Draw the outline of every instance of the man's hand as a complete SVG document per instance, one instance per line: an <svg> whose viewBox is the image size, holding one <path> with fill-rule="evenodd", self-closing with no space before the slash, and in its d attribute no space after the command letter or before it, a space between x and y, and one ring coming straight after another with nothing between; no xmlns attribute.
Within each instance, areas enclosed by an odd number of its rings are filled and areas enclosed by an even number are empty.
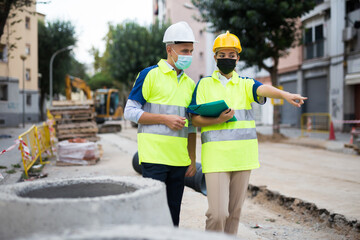
<svg viewBox="0 0 360 240"><path fill-rule="evenodd" d="M308 99L306 98L308 97L303 97L299 94L294 94L286 92L287 93L285 93L283 98L288 102L293 105L297 107L301 107L302 104L304 104L304 100Z"/></svg>
<svg viewBox="0 0 360 240"><path fill-rule="evenodd" d="M186 121L185 122L186 118L185 117L181 117L177 115L166 115L165 122L164 124L170 128L171 129L175 131L181 130L185 125Z"/></svg>
<svg viewBox="0 0 360 240"><path fill-rule="evenodd" d="M221 113L219 117L217 118L219 123L221 123L225 122L229 120L233 117L235 113L234 109L228 108L230 109L227 109Z"/></svg>
<svg viewBox="0 0 360 240"><path fill-rule="evenodd" d="M195 162L193 163L192 161L191 166L190 164L185 174L185 177L191 177L195 175L197 171L196 167L196 163Z"/></svg>

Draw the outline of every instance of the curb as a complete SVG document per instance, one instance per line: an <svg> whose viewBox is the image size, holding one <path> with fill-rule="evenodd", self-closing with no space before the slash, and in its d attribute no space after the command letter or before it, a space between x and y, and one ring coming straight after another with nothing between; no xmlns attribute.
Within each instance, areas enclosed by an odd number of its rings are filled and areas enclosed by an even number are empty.
<svg viewBox="0 0 360 240"><path fill-rule="evenodd" d="M302 141L296 138L288 138L290 139L278 141L281 143L292 145L307 147L316 149L320 149L328 151L340 153L353 155L357 155L356 151L352 149L346 148L344 143L340 142L332 142L326 141L319 139L313 141L305 142Z"/></svg>

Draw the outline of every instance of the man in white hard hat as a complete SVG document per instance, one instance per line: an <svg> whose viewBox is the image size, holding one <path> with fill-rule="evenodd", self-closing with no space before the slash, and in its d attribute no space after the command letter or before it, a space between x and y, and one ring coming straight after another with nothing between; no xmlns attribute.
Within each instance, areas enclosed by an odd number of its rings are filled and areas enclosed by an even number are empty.
<svg viewBox="0 0 360 240"><path fill-rule="evenodd" d="M190 66L192 60L193 44L196 41L192 30L186 22L179 22L168 27L163 37L163 41L166 45L167 59L161 59L157 65L149 67L141 71L138 75L132 90L128 98L124 113L124 118L139 124L138 131L138 145L139 163L141 164L143 177L147 177L161 181L166 184L167 197L172 219L175 226L179 226L179 219L181 202L184 188L184 180L185 176L190 177L196 174L195 155L196 133L195 129L189 123L187 116L186 109L190 104L195 85L194 81L185 74L183 70Z"/></svg>

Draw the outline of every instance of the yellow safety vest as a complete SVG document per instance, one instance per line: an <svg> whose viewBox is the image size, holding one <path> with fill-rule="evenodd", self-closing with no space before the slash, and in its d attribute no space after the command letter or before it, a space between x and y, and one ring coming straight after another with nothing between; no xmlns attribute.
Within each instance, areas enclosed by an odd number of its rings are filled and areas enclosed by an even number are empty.
<svg viewBox="0 0 360 240"><path fill-rule="evenodd" d="M143 98L143 108L145 112L160 114L178 115L183 117L187 117L186 109L190 104L195 85L194 81L183 73L178 82L176 71L170 69L163 59L154 66L148 68L139 73L133 88L132 92L137 90ZM178 131L173 131L165 125L160 124L152 125L139 124L138 131L138 144L139 162L162 164L173 166L188 166L191 162L187 149L188 129L188 122L186 119L186 124L184 128ZM129 99L137 100L134 94L130 93Z"/></svg>
<svg viewBox="0 0 360 240"><path fill-rule="evenodd" d="M259 100L253 87L254 84L260 85L262 84L253 79L240 77L234 70L232 78L227 84L225 88L218 78L218 71L215 71L211 77L205 77L199 81L195 89L192 104L202 104L220 100L224 100L230 108L234 109L237 121L213 125L201 128L202 149L201 153L202 169L204 173L217 172L222 172L248 170L254 169L259 167L258 154L258 147L254 116L252 110L251 103Z"/></svg>

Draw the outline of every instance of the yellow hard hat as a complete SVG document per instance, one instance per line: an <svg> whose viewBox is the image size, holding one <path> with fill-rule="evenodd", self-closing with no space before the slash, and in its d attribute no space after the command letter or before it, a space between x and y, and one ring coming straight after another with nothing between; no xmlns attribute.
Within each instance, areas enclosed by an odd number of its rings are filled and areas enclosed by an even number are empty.
<svg viewBox="0 0 360 240"><path fill-rule="evenodd" d="M235 48L239 54L242 50L241 46L240 41L236 35L232 34L228 31L226 33L222 34L221 34L214 40L213 51L214 52L216 52L216 49L221 48Z"/></svg>

